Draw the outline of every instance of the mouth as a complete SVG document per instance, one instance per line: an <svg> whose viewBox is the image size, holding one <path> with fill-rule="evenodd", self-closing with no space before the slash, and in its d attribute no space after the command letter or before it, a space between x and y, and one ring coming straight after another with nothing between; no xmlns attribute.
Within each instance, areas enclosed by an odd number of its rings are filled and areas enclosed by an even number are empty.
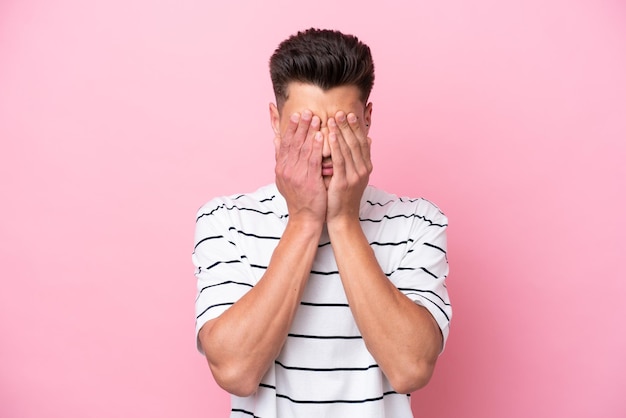
<svg viewBox="0 0 626 418"><path fill-rule="evenodd" d="M324 157L321 163L322 172L322 176L332 176L333 174L333 166L332 159L329 157Z"/></svg>

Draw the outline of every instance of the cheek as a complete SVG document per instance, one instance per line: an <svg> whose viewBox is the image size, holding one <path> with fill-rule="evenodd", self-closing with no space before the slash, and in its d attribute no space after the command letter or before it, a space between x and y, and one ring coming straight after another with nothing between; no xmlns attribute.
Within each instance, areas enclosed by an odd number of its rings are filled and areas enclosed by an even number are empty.
<svg viewBox="0 0 626 418"><path fill-rule="evenodd" d="M364 112L364 113L359 119L360 123L361 121L361 126L364 128L368 128L369 125L371 121L370 120L369 116Z"/></svg>
<svg viewBox="0 0 626 418"><path fill-rule="evenodd" d="M278 122L278 126L279 132L282 136L283 135L288 125L288 120L287 120L283 117L281 117Z"/></svg>

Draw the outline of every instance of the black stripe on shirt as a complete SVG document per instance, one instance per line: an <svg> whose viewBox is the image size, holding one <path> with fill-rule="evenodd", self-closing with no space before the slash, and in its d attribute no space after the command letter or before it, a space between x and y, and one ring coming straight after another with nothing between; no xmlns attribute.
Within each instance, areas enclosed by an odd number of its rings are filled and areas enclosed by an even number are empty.
<svg viewBox="0 0 626 418"><path fill-rule="evenodd" d="M285 399L291 401L289 402L304 404L322 404L343 403L347 403L352 404L372 402L378 401L382 400L385 396L394 395L398 395L405 396L407 395L401 395L394 391L383 392L382 396L372 398L358 399L351 400L347 399L339 400L341 399L329 400L302 400L294 399L284 394L276 393L276 397ZM259 387L267 388L276 391L275 386L265 384L261 383Z"/></svg>
<svg viewBox="0 0 626 418"><path fill-rule="evenodd" d="M252 412L241 409L235 408L233 408L232 410L231 408L231 412L238 412L244 414L249 415L254 418L260 418L260 417L256 415Z"/></svg>
<svg viewBox="0 0 626 418"><path fill-rule="evenodd" d="M293 366L287 366L283 364L278 361L275 361L275 364L285 369L290 370L306 371L319 372L347 371L366 371L375 368L379 368L379 364L372 364L368 366L364 367L354 367L332 368L312 368Z"/></svg>
<svg viewBox="0 0 626 418"><path fill-rule="evenodd" d="M402 202L409 202L413 203L420 200L426 202L436 209L440 214L445 216L444 212L435 204L432 202L424 198L402 198L402 197L398 199Z"/></svg>
<svg viewBox="0 0 626 418"><path fill-rule="evenodd" d="M266 198L259 200L259 203L263 203L267 202L272 201L275 199L276 195L272 195L271 197L267 198ZM245 195L242 195L238 197L237 198L241 197Z"/></svg>
<svg viewBox="0 0 626 418"><path fill-rule="evenodd" d="M426 300L430 302L434 305L441 311L448 321L450 321L450 318L444 309L437 303L425 296L417 293L407 292L409 293L406 293L407 296L411 294L417 295ZM445 304L448 305L449 307L449 304Z"/></svg>
<svg viewBox="0 0 626 418"><path fill-rule="evenodd" d="M395 272L400 271L414 271L418 269L422 270L423 271L436 279L440 278L434 274L424 267L399 267L391 273L386 273L384 274L388 277L392 276Z"/></svg>
<svg viewBox="0 0 626 418"><path fill-rule="evenodd" d="M218 261L207 267L199 267L205 270L209 270L221 264L231 264L242 263L242 261L240 260L230 260L226 261Z"/></svg>
<svg viewBox="0 0 626 418"><path fill-rule="evenodd" d="M428 293L433 295L439 299L445 305L450 307L450 303L445 302L436 292L430 290L426 290L411 288L398 288L401 292L405 292L409 294L418 294L423 297L422 293Z"/></svg>
<svg viewBox="0 0 626 418"><path fill-rule="evenodd" d="M246 236L261 239L263 239L280 240L281 236L267 236L257 235L252 233L248 233L241 230L239 230L234 227L229 227L229 231L233 231L233 230L239 234Z"/></svg>
<svg viewBox="0 0 626 418"><path fill-rule="evenodd" d="M397 246L406 244L414 242L414 240L413 239L409 239L405 241L393 242L380 242L374 241L369 243L371 247L373 245L382 246Z"/></svg>
<svg viewBox="0 0 626 418"><path fill-rule="evenodd" d="M449 224L439 224L423 216L416 214L404 215L403 213L398 215L392 215L394 216L385 215L380 219L359 218L361 222L372 222L377 223L381 222L385 219L405 218L408 219L413 218L417 218L422 220L428 223L432 226L445 227Z"/></svg>
<svg viewBox="0 0 626 418"><path fill-rule="evenodd" d="M255 268L261 269L263 270L267 270L268 266L261 265L255 264L250 264L250 267Z"/></svg>
<svg viewBox="0 0 626 418"><path fill-rule="evenodd" d="M394 202L394 200L390 200L385 202L386 203L375 202L369 201L371 200L366 200L366 202L372 206L379 206L383 207L389 204Z"/></svg>
<svg viewBox="0 0 626 418"><path fill-rule="evenodd" d="M200 244L204 242L209 240L220 239L224 239L226 238L222 235L215 235L217 236L212 236L206 237L198 241L194 247L194 252Z"/></svg>
<svg viewBox="0 0 626 418"><path fill-rule="evenodd" d="M223 306L229 306L234 305L234 302L229 302L225 303L215 304L208 307L197 316L196 319L198 319L203 315L209 310L216 307Z"/></svg>
<svg viewBox="0 0 626 418"><path fill-rule="evenodd" d="M297 338L318 339L362 339L362 336L359 335L355 336L323 336L313 335L297 334L293 334L289 333L287 337Z"/></svg>
<svg viewBox="0 0 626 418"><path fill-rule="evenodd" d="M424 241L423 245L436 249L444 253L444 254L448 254L447 253L445 250L438 246L425 242Z"/></svg>
<svg viewBox="0 0 626 418"><path fill-rule="evenodd" d="M436 279L439 279L439 277L424 267L420 267L421 270L430 275Z"/></svg>
<svg viewBox="0 0 626 418"><path fill-rule="evenodd" d="M196 223L201 218L205 216L211 216L217 211L221 209L225 209L228 211L234 210L245 211L249 211L257 213L263 215L273 215L278 217L282 219L283 218L287 217L287 215L282 215L272 211L265 212L255 209L245 207L241 207L234 205L229 207L225 203L216 207L210 211L205 213L200 214L196 219Z"/></svg>
<svg viewBox="0 0 626 418"><path fill-rule="evenodd" d="M215 284L209 285L204 287L198 292L199 294L203 292L205 290L212 287L220 286L229 284L233 284L250 287L251 288L254 286L250 284L242 282L238 282L230 280L226 281Z"/></svg>
<svg viewBox="0 0 626 418"><path fill-rule="evenodd" d="M311 270L310 274L323 275L327 276L330 275L335 275L340 273L337 271L331 271L327 272L314 270Z"/></svg>
<svg viewBox="0 0 626 418"><path fill-rule="evenodd" d="M324 307L344 307L349 308L349 304L345 303L320 303L304 302L305 301L301 302L301 305L307 306Z"/></svg>

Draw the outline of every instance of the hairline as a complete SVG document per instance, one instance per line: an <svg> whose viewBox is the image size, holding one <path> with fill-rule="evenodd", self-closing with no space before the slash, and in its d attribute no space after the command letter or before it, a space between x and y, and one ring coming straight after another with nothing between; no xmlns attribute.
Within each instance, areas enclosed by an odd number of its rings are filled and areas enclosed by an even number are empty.
<svg viewBox="0 0 626 418"><path fill-rule="evenodd" d="M313 86L318 88L325 93L331 90L336 88L347 87L354 87L358 91L359 95L359 101L365 106L366 106L370 95L364 98L362 96L362 91L359 86L355 83L349 83L331 86L332 87L325 88L313 82L297 80L293 79L295 80L288 81L285 85L286 92L285 90L284 98L277 95L275 95L276 105L279 111L282 112L282 109L289 98L289 89L290 85L295 84L299 84Z"/></svg>

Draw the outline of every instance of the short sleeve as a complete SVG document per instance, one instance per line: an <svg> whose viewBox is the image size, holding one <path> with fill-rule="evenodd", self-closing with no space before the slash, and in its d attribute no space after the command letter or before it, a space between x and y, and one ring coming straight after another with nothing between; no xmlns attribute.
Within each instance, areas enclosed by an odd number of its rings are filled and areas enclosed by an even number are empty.
<svg viewBox="0 0 626 418"><path fill-rule="evenodd" d="M409 240L410 244L398 267L391 273L390 280L397 286L399 290L416 303L425 307L434 317L442 332L444 347L447 340L452 311L446 284L449 268L447 256L447 238L446 234L448 221L445 215L434 205L428 201L422 200L418 206L409 233Z"/></svg>
<svg viewBox="0 0 626 418"><path fill-rule="evenodd" d="M197 281L197 295L195 303L196 325L196 337L198 349L202 352L197 336L203 325L208 321L219 316L250 290L254 286L246 259L237 247L237 234L232 227L233 222L230 215L232 208L227 201L216 200L208 203L200 209L197 215L192 261L196 269L195 274Z"/></svg>

